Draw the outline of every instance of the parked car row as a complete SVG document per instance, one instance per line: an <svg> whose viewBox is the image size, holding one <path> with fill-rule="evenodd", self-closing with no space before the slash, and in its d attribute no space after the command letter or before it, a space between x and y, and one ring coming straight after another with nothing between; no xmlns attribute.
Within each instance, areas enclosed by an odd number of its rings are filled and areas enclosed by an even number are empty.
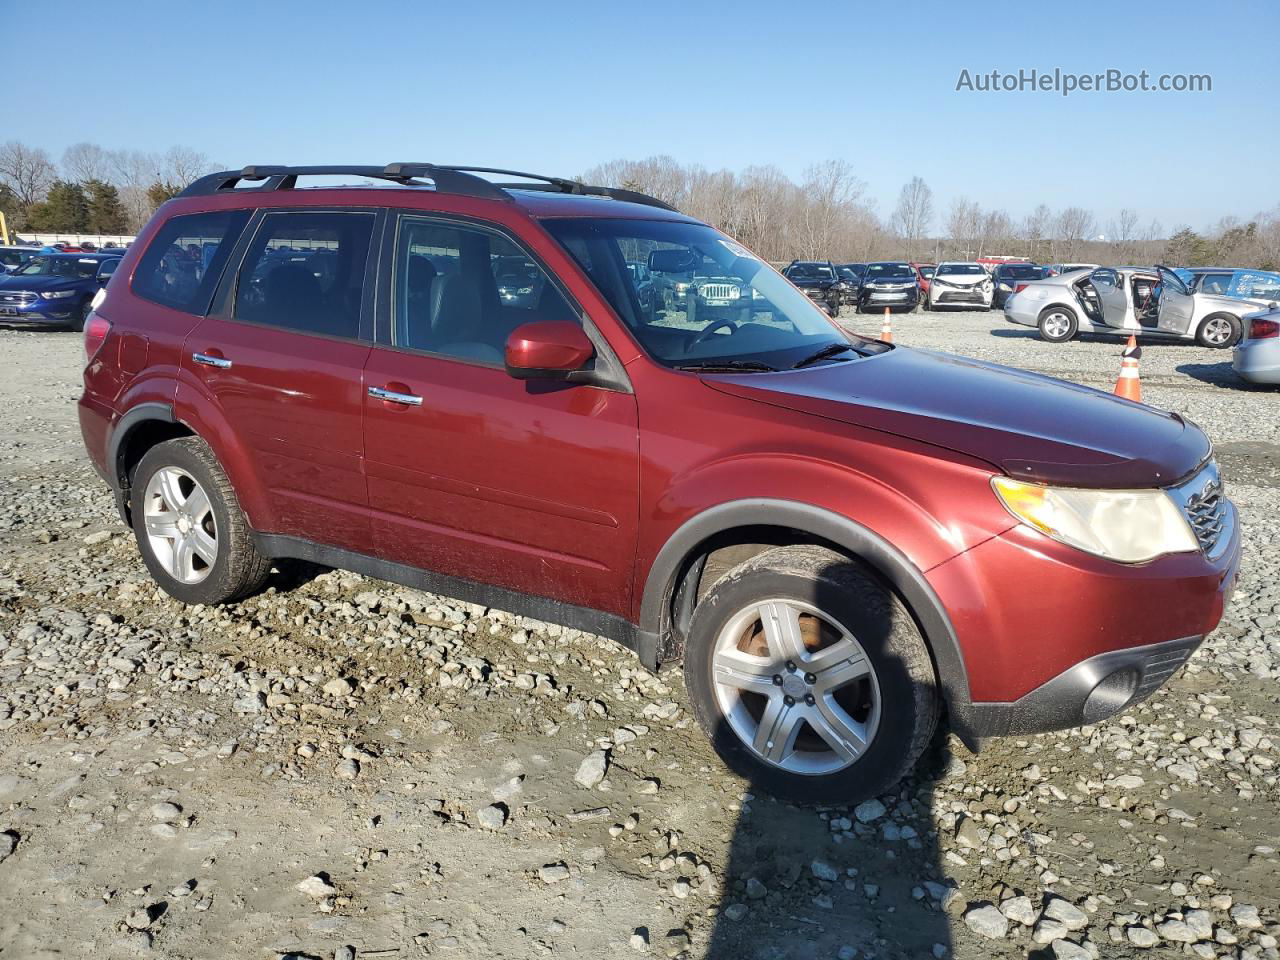
<svg viewBox="0 0 1280 960"><path fill-rule="evenodd" d="M121 261L121 251L98 253L38 253L19 265L14 271L0 275L0 322L18 322L60 327L77 331L82 330L89 314L94 296L103 288Z"/></svg>

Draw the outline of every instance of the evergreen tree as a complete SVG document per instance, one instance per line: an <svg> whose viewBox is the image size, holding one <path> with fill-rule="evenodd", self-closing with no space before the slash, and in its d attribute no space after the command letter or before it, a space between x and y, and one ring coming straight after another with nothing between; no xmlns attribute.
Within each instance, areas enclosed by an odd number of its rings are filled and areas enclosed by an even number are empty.
<svg viewBox="0 0 1280 960"><path fill-rule="evenodd" d="M57 181L50 187L46 200L33 205L28 211L28 219L32 228L39 231L79 233L88 231L89 217L88 202L83 189L79 184Z"/></svg>
<svg viewBox="0 0 1280 960"><path fill-rule="evenodd" d="M1207 265L1210 252L1203 237L1188 227L1183 227L1169 238L1163 259L1172 266L1188 266Z"/></svg>
<svg viewBox="0 0 1280 960"><path fill-rule="evenodd" d="M147 188L147 199L153 212L170 199L177 195L183 188L177 185L164 181L157 181Z"/></svg>
<svg viewBox="0 0 1280 960"><path fill-rule="evenodd" d="M116 187L99 179L91 179L84 182L83 186L87 195L89 232L104 234L123 234L127 227L127 216Z"/></svg>

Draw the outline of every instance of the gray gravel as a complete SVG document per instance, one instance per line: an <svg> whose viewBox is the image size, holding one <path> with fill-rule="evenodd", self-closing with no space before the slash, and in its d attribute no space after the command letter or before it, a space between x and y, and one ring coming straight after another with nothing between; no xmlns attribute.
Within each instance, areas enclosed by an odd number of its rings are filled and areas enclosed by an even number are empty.
<svg viewBox="0 0 1280 960"><path fill-rule="evenodd" d="M612 641L343 573L289 566L258 596L223 609L183 608L153 588L99 481L82 459L75 416L80 346L74 335L0 330L7 375L0 388L0 846L0 954L18 956L602 957L883 958L1280 957L1279 641L1280 395L1235 381L1226 354L1186 346L1146 345L1141 365L1147 401L1189 415L1210 433L1245 522L1245 560L1237 595L1220 628L1164 691L1119 718L1081 730L995 742L976 758L943 737L909 783L856 809L796 810L755 795L720 766L688 714L678 671L651 677ZM1120 364L1115 340L1046 345L992 313L895 316L896 342L978 356L1109 389ZM878 317L849 316L853 329L878 332Z"/></svg>

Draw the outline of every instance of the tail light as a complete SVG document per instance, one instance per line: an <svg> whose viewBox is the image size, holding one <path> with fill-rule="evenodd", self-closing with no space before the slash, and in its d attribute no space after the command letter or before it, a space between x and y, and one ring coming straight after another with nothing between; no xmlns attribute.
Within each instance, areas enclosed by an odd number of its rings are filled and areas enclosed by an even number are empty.
<svg viewBox="0 0 1280 960"><path fill-rule="evenodd" d="M1280 337L1280 321L1259 318L1250 321L1248 339L1253 340L1270 339Z"/></svg>
<svg viewBox="0 0 1280 960"><path fill-rule="evenodd" d="M86 363L91 361L102 346L111 328L110 322L95 312L89 315L84 326L84 346Z"/></svg>
<svg viewBox="0 0 1280 960"><path fill-rule="evenodd" d="M1020 293L1027 287L1028 283L1023 282L1023 283L1015 283L1014 293Z"/></svg>

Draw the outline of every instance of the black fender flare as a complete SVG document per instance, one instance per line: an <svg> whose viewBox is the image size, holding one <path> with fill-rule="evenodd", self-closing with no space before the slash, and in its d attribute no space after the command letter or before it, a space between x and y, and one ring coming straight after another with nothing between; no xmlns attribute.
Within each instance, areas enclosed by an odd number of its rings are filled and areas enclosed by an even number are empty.
<svg viewBox="0 0 1280 960"><path fill-rule="evenodd" d="M864 562L894 588L916 620L933 655L944 699L951 712L953 725L966 741L968 707L971 702L967 671L955 629L940 599L919 569L902 552L874 531L840 514L802 502L765 498L753 498L721 503L690 518L671 535L654 560L643 588L640 610L640 630L655 639L657 649L672 629L670 614L674 592L690 556L704 540L735 527L768 526L792 528L833 543Z"/></svg>
<svg viewBox="0 0 1280 960"><path fill-rule="evenodd" d="M115 488L124 488L127 480L122 471L122 452L129 435L145 422L158 421L172 424L177 422L171 404L148 402L133 407L118 420L113 428L108 442L107 461L111 482Z"/></svg>

